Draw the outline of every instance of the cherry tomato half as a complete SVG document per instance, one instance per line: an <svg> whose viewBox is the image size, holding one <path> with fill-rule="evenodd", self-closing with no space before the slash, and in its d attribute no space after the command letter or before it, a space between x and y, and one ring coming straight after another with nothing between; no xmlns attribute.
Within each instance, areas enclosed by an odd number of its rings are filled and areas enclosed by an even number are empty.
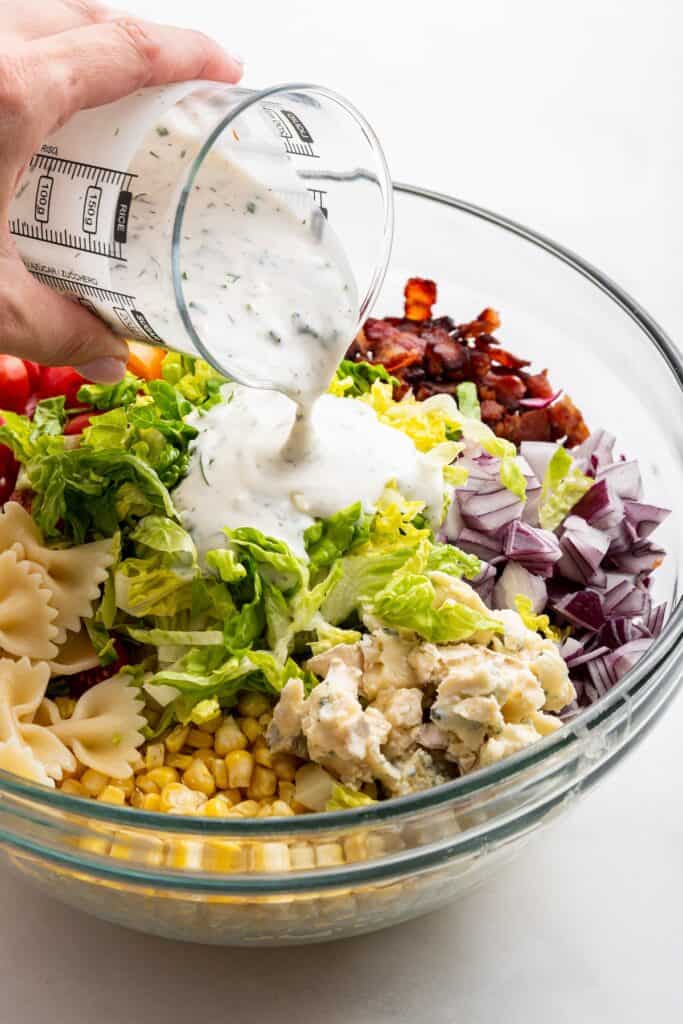
<svg viewBox="0 0 683 1024"><path fill-rule="evenodd" d="M10 448L4 445L0 445L0 505L7 501L14 490L19 468L18 462L16 461Z"/></svg>
<svg viewBox="0 0 683 1024"><path fill-rule="evenodd" d="M23 361L16 357L9 355L0 355L0 407L23 415L30 392L29 376Z"/></svg>
<svg viewBox="0 0 683 1024"><path fill-rule="evenodd" d="M72 367L67 366L61 367L49 367L41 366L40 371L39 395L41 399L64 395L66 408L86 407L84 403L78 401L77 394L80 387L88 381Z"/></svg>
<svg viewBox="0 0 683 1024"><path fill-rule="evenodd" d="M38 390L40 385L40 375L41 367L39 363L28 360L22 360L27 371L29 381L29 385L31 393Z"/></svg>
<svg viewBox="0 0 683 1024"><path fill-rule="evenodd" d="M91 424L92 418L101 414L102 410L93 410L88 412L79 414L70 419L64 428L63 435L79 435Z"/></svg>

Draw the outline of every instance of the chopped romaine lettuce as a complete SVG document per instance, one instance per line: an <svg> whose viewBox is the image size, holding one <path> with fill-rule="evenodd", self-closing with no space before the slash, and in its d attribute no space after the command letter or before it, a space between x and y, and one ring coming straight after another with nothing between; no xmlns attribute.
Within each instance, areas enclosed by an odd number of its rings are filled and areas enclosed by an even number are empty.
<svg viewBox="0 0 683 1024"><path fill-rule="evenodd" d="M339 783L334 783L331 794L325 806L325 811L335 811L354 808L369 805L376 803L371 797L361 792L352 789Z"/></svg>
<svg viewBox="0 0 683 1024"><path fill-rule="evenodd" d="M539 511L539 523L543 529L554 530L558 527L573 507L593 485L595 481L582 473L569 452L563 446L558 446L548 464L542 484Z"/></svg>

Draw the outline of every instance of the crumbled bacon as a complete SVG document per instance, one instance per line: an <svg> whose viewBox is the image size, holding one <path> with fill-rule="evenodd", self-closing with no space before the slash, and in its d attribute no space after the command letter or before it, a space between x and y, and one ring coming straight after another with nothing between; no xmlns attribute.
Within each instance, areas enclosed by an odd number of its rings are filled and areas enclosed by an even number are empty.
<svg viewBox="0 0 683 1024"><path fill-rule="evenodd" d="M425 321L431 318L432 307L436 301L437 291L435 282L428 279L412 278L407 281L404 292L405 303L404 307L406 319L414 321Z"/></svg>
<svg viewBox="0 0 683 1024"><path fill-rule="evenodd" d="M588 437L588 429L580 412L567 396L553 399L555 392L545 369L536 373L528 372L529 361L518 357L501 346L495 335L501 324L499 313L487 307L473 321L457 324L449 316L431 317L437 293L436 284L428 279L411 278L405 286L405 316L368 320L348 351L348 358L382 364L398 379L394 397L399 398L411 390L420 401L439 393L456 395L458 384L469 381L476 383L483 419L498 435L519 445L523 440L562 440L570 448ZM529 400L550 400L545 408L533 408L543 403Z"/></svg>
<svg viewBox="0 0 683 1024"><path fill-rule="evenodd" d="M69 685L69 694L74 697L78 697L97 684L113 676L125 665L129 664L131 660L127 648L121 640L117 638L113 642L117 655L116 661L106 666L100 666L79 672L66 678Z"/></svg>

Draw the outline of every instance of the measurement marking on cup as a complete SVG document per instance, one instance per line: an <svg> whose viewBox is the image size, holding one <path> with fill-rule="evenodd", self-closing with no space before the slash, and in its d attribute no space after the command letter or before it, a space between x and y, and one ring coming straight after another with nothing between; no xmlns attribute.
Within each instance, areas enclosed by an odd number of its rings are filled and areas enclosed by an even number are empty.
<svg viewBox="0 0 683 1024"><path fill-rule="evenodd" d="M313 148L313 139L310 133L299 117L292 112L266 104L262 106L270 117L283 143L285 151L291 155L302 156L318 159L318 155Z"/></svg>
<svg viewBox="0 0 683 1024"><path fill-rule="evenodd" d="M72 160L41 152L34 154L29 163L28 172L38 170L42 172L36 184L35 198L32 209L22 208L23 215L10 219L9 226L12 234L124 262L123 246L127 240L127 226L132 194L132 182L138 176L130 172ZM57 202L53 196L57 179L66 180L67 193L71 183L79 179L87 184L81 205ZM98 237L100 224L108 211L113 211L113 238Z"/></svg>
<svg viewBox="0 0 683 1024"><path fill-rule="evenodd" d="M69 278L64 278L44 272L31 270L32 275L39 281L54 289L81 297L93 298L105 302L118 303L123 307L133 308L135 303L135 296L115 291Z"/></svg>

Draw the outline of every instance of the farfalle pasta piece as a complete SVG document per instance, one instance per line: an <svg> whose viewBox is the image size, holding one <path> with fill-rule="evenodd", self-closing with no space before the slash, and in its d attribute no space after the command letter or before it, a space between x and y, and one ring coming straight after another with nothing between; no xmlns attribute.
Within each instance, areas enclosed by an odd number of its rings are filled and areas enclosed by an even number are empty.
<svg viewBox="0 0 683 1024"><path fill-rule="evenodd" d="M53 675L64 676L74 675L100 666L100 662L86 629L83 626L79 632L68 631L65 642L61 645L55 659L50 661L50 668Z"/></svg>
<svg viewBox="0 0 683 1024"><path fill-rule="evenodd" d="M82 618L91 617L93 603L99 597L100 587L107 577L107 571L113 560L112 541L108 539L89 543L66 549L49 548L44 545L39 531L29 513L17 502L8 502L0 514L0 551L10 548L16 551L19 558L24 558L35 564L51 594L51 604L58 611L54 623L58 630L57 643L64 643L67 629L76 632L80 629Z"/></svg>
<svg viewBox="0 0 683 1024"><path fill-rule="evenodd" d="M29 657L42 660L49 660L57 656L59 631L56 622L58 613L51 603L52 597L50 589L45 585L43 573L32 563L23 558L21 550L7 549L0 554L0 648L5 652L16 657Z"/></svg>
<svg viewBox="0 0 683 1024"><path fill-rule="evenodd" d="M61 779L64 771L73 771L76 766L75 758L65 744L49 728L34 723L34 717L43 700L50 674L48 665L44 662L32 663L26 658L15 661L4 657L0 662L0 767L29 779L51 785L54 779Z"/></svg>
<svg viewBox="0 0 683 1024"><path fill-rule="evenodd" d="M131 763L136 759L137 748L143 743L142 729L146 724L146 720L140 713L143 703L138 689L130 685L130 677L123 674L112 677L86 691L78 701L71 717L54 721L48 729L68 746L82 763L106 775L118 778L128 778L132 773Z"/></svg>

